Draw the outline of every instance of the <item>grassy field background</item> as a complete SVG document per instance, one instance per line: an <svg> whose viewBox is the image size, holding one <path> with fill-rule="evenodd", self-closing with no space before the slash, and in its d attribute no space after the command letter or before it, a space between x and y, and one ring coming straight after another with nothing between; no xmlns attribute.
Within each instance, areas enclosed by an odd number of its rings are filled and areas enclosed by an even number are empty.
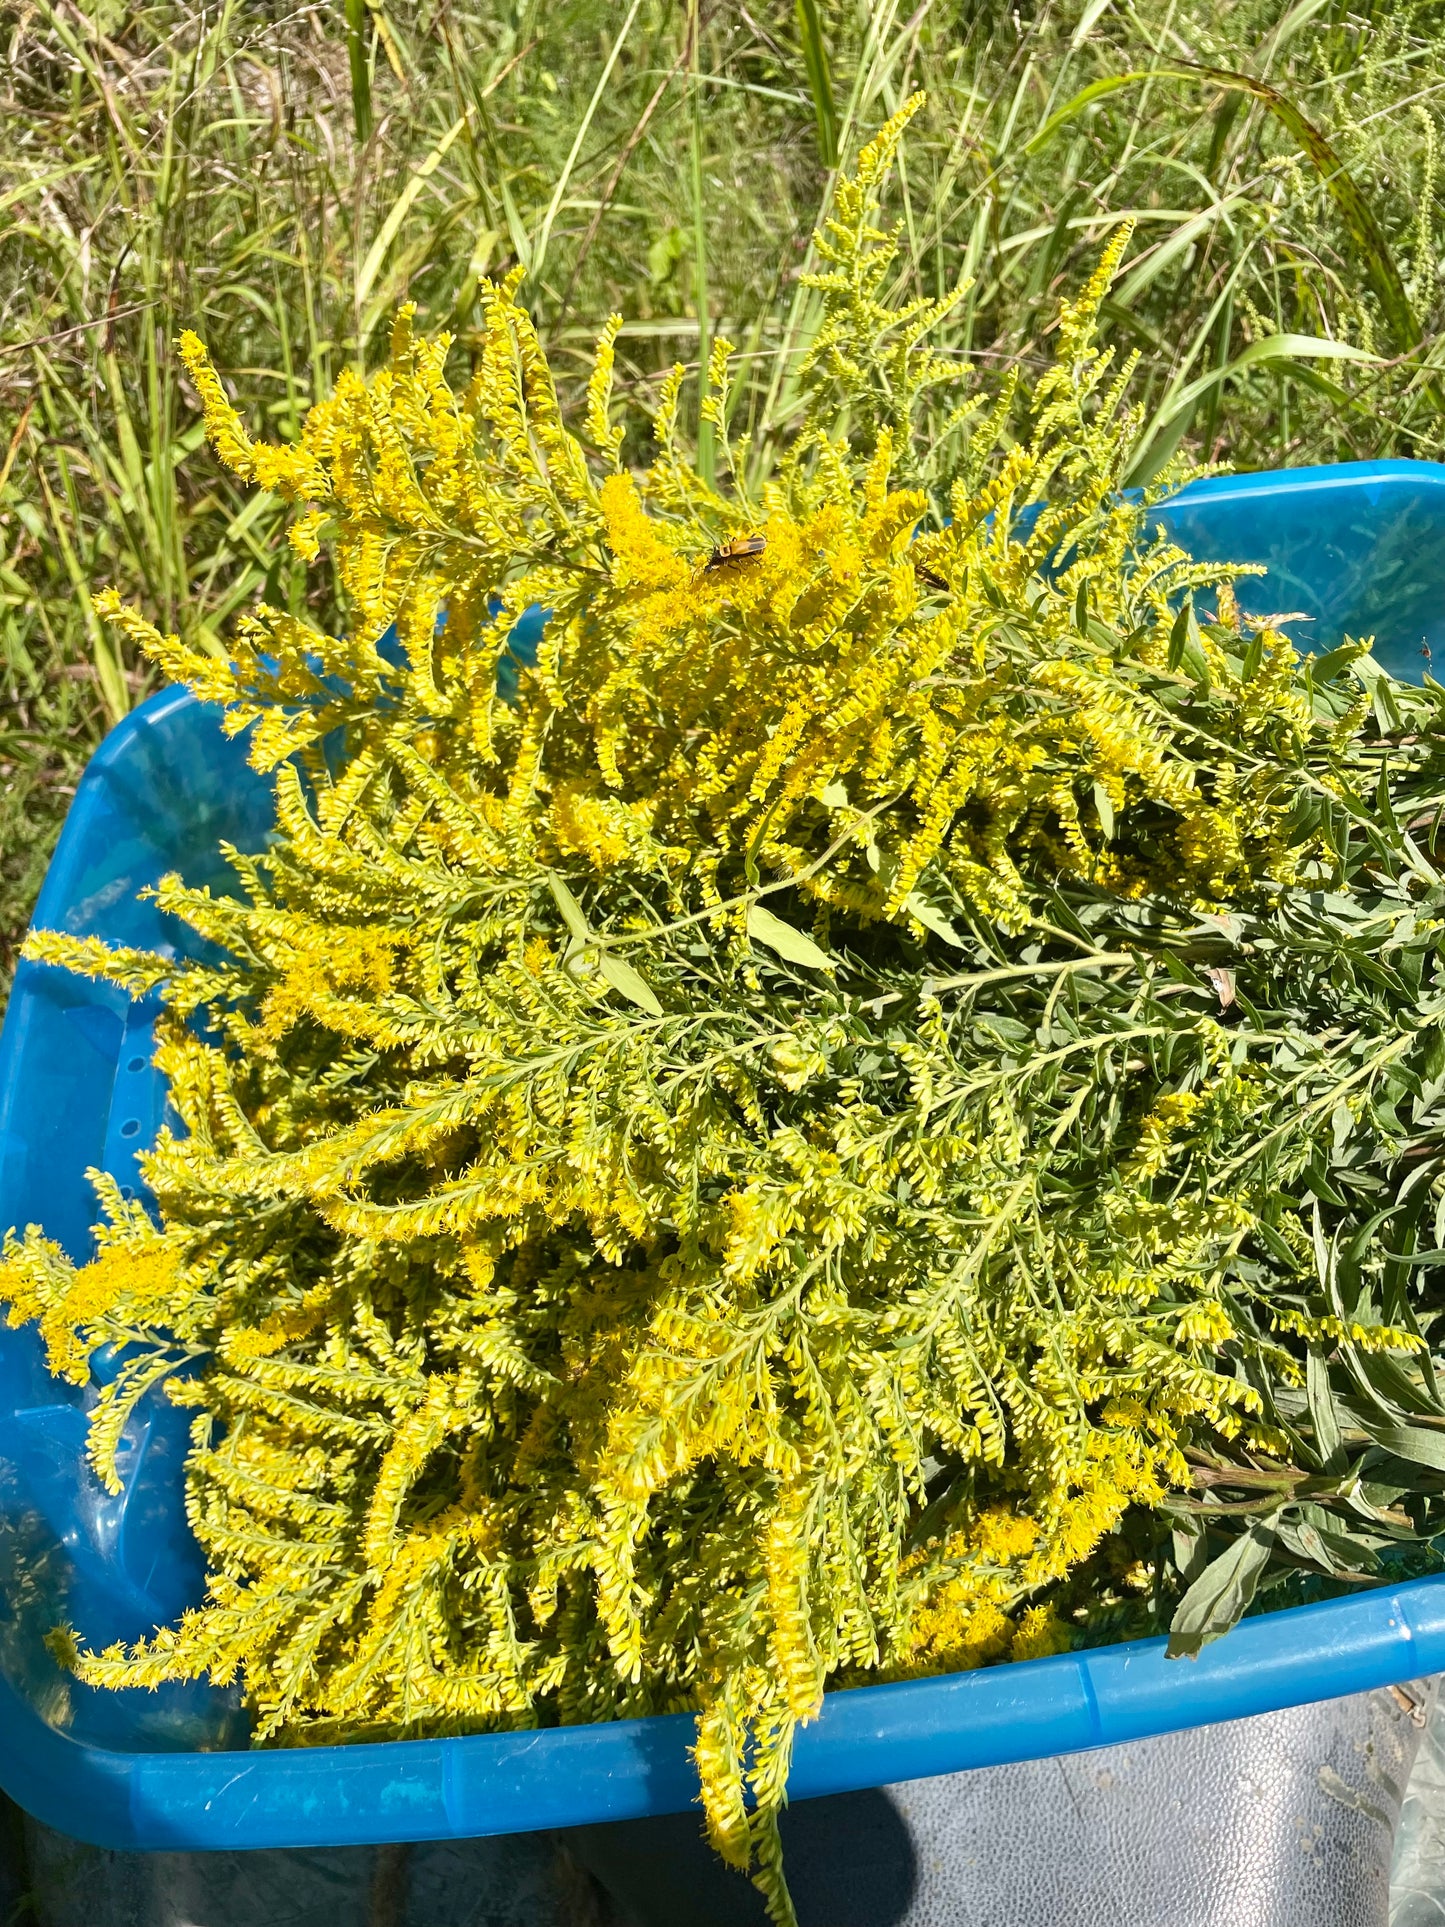
<svg viewBox="0 0 1445 1927"><path fill-rule="evenodd" d="M722 330L741 348L738 416L764 461L788 434L788 350L806 341L814 310L798 279L835 167L916 87L929 91L896 191L904 278L929 295L971 282L940 342L990 380L1039 351L1058 304L1121 219L1137 226L1107 317L1120 347L1139 350L1139 478L1177 447L1243 468L1445 451L1440 130L1445 91L1445 5L1331 0L1050 0L1017 10L977 0L401 0L129 6L120 0L19 0L0 15L0 987L80 768L99 737L148 687L89 613L90 588L113 582L161 625L222 648L229 618L257 594L345 621L324 583L308 585L273 533L273 504L235 492L208 454L172 341L183 325L199 329L256 427L287 435L341 367L377 358L395 305L409 296L469 354L480 276L525 263L529 299L559 366L582 377L595 329L613 307L625 315L618 374L644 421L658 375L675 358L696 366Z"/></svg>

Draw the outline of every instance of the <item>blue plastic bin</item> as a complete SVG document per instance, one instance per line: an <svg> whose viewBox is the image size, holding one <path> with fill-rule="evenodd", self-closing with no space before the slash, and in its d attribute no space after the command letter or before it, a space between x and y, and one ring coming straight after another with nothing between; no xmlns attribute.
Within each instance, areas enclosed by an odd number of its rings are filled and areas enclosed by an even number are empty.
<svg viewBox="0 0 1445 1927"><path fill-rule="evenodd" d="M84 1458L86 1394L51 1379L32 1331L1 1331L0 1348L0 1786L46 1824L115 1848L261 1848L463 1837L631 1818L685 1809L695 1799L688 1716L445 1740L249 1752L235 1698L207 1687L109 1695L77 1686L50 1660L43 1634L63 1618L94 1643L143 1635L200 1596L202 1566L182 1513L185 1417L158 1398L132 1424L123 1459L125 1492L112 1499L95 1483ZM836 1692L798 1740L791 1789L796 1799L1119 1742L1369 1688L1445 1669L1445 1579L1425 1580L1250 1620L1195 1661L1167 1662L1160 1639L938 1679ZM1375 635L1383 664L1415 680L1445 642L1445 466L1397 461L1215 479L1192 486L1158 515L1200 557L1267 563L1269 577L1243 586L1241 601L1255 613L1301 611L1313 620L1294 632L1320 654L1348 635ZM135 893L172 868L194 881L220 881L219 840L257 850L270 830L269 789L219 730L217 712L171 689L142 704L104 742L82 779L37 908L36 924L164 949L188 938ZM38 1222L77 1258L89 1251L93 1202L83 1172L94 1164L137 1186L136 1153L154 1138L166 1106L165 1085L150 1063L153 1004L22 962L0 1038L0 1226Z"/></svg>

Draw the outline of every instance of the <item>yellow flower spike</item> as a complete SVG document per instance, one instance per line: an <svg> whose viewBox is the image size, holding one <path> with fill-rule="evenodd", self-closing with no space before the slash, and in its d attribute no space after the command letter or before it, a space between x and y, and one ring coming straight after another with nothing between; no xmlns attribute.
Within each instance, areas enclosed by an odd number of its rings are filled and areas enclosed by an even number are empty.
<svg viewBox="0 0 1445 1927"><path fill-rule="evenodd" d="M614 469L618 464L625 433L623 426L610 424L609 410L615 361L615 343L624 318L615 312L609 319L599 338L587 390L587 433L594 447L609 458Z"/></svg>
<svg viewBox="0 0 1445 1927"><path fill-rule="evenodd" d="M301 560L309 562L317 559L320 547L319 536L328 519L327 511L313 507L308 509L292 524L288 537L293 550Z"/></svg>
<svg viewBox="0 0 1445 1927"><path fill-rule="evenodd" d="M178 337L177 348L200 396L207 436L220 459L243 480L252 480L253 445L241 419L227 395L206 349L194 331L186 330Z"/></svg>

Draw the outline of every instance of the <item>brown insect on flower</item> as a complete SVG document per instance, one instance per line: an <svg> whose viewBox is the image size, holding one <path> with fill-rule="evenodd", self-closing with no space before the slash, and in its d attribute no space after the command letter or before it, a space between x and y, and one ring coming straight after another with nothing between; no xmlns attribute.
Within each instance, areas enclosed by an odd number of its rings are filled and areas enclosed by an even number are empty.
<svg viewBox="0 0 1445 1927"><path fill-rule="evenodd" d="M938 592L947 593L949 586L943 577L923 563L915 560L914 565L915 574L920 583Z"/></svg>
<svg viewBox="0 0 1445 1927"><path fill-rule="evenodd" d="M766 546L766 538L755 534L732 539L713 550L705 566L705 571L710 572L731 564L754 558L762 554Z"/></svg>

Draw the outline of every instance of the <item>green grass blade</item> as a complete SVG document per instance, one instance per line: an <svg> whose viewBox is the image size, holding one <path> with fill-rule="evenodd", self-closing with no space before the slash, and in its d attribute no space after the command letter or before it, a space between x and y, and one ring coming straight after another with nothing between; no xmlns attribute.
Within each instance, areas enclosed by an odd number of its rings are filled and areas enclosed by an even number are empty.
<svg viewBox="0 0 1445 1927"><path fill-rule="evenodd" d="M689 26L690 80L689 171L693 236L693 292L699 329L698 368L699 407L705 389L710 350L708 253L706 223L706 199L703 177L703 93L698 65L700 49L701 24L698 0L694 0ZM715 481L715 438L712 423L698 419L698 470L711 488Z"/></svg>
<svg viewBox="0 0 1445 1927"><path fill-rule="evenodd" d="M413 173L388 212L357 275L356 300L358 307L366 301L390 247L414 203L438 168L447 152L466 125L468 117L464 114L455 121Z"/></svg>
<svg viewBox="0 0 1445 1927"><path fill-rule="evenodd" d="M796 13L806 75L813 103L820 160L828 170L835 169L838 161L838 117L834 98L830 64L819 11L816 0L796 0Z"/></svg>
<svg viewBox="0 0 1445 1927"><path fill-rule="evenodd" d="M364 146L370 137L373 123L371 85L367 41L370 22L366 0L344 0L345 33L349 67L354 126L358 145Z"/></svg>

